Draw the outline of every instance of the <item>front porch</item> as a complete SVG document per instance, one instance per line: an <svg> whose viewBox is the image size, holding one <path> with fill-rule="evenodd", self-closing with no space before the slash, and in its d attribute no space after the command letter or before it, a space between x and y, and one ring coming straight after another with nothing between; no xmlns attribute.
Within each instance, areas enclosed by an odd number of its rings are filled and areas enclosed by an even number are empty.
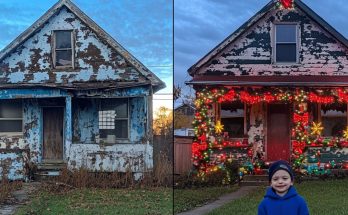
<svg viewBox="0 0 348 215"><path fill-rule="evenodd" d="M258 86L210 86L197 89L195 105L197 110L193 124L195 129L195 138L192 145L193 161L197 171L202 175L216 170L225 168L225 163L237 159L242 166L240 174L263 174L262 169L266 167L269 162L281 159L291 162L295 170L304 174L327 174L333 169L348 169L348 143L347 112L348 92L345 88L337 87L316 87Z"/></svg>

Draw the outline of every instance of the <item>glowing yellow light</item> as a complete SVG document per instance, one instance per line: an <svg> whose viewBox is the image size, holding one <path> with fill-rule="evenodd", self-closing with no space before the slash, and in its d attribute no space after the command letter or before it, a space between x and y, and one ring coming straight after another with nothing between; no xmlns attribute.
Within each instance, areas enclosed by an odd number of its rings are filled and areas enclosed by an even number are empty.
<svg viewBox="0 0 348 215"><path fill-rule="evenodd" d="M347 125L346 130L343 131L343 134L344 138L348 139L348 127Z"/></svg>
<svg viewBox="0 0 348 215"><path fill-rule="evenodd" d="M221 124L220 120L218 120L215 126L215 132L218 134L222 133L224 127L225 126Z"/></svg>
<svg viewBox="0 0 348 215"><path fill-rule="evenodd" d="M321 122L317 123L313 122L311 129L312 130L311 135L321 135L321 133L323 129Z"/></svg>

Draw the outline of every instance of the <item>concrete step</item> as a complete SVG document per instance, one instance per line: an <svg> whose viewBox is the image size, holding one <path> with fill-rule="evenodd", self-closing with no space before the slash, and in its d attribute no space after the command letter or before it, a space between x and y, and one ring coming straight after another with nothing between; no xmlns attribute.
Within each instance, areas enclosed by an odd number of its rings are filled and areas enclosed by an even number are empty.
<svg viewBox="0 0 348 215"><path fill-rule="evenodd" d="M39 164L37 167L38 171L56 170L60 170L64 168L67 165L63 164Z"/></svg>

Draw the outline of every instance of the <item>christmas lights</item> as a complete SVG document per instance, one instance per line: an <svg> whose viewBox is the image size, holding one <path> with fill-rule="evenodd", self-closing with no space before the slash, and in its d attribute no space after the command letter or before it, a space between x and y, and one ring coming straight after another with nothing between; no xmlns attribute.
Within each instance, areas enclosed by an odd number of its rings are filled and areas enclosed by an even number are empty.
<svg viewBox="0 0 348 215"><path fill-rule="evenodd" d="M348 92L345 88L331 89L287 88L245 88L231 87L209 88L207 87L197 90L195 103L196 111L193 122L195 133L195 137L192 146L192 158L199 175L203 176L209 173L219 170L225 170L224 163L238 158L224 152L224 149L233 148L244 150L247 157L252 160L253 151L252 147L254 143L248 143L247 138L241 138L231 141L223 132L224 125L215 117L216 110L214 109L218 103L227 102L240 101L248 105L252 105L260 103L267 103L278 102L295 104L292 116L292 128L291 132L292 154L292 162L295 168L317 173L321 171L319 167L315 168L306 165L305 151L310 147L348 147L348 128L343 132L344 138L337 137L327 138L321 137L323 127L321 123L311 122L310 114L307 108L308 103L332 104L333 103L348 103ZM241 175L246 174L244 172L257 174L261 172L261 168L264 163L262 160L256 160L250 164L252 167L244 165ZM318 163L320 167L320 156L317 156ZM213 159L215 153L220 156Z"/></svg>

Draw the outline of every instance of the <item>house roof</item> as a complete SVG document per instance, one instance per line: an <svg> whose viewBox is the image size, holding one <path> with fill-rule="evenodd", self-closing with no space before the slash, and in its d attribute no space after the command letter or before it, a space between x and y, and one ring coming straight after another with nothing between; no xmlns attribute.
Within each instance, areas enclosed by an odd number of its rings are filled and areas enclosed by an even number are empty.
<svg viewBox="0 0 348 215"><path fill-rule="evenodd" d="M215 47L202 58L188 69L189 75L193 76L197 70L198 70L216 56L223 51L226 47L237 39L253 25L263 18L266 14L275 7L278 0L272 0L235 31L231 34L219 44ZM294 4L312 19L319 25L328 32L335 38L347 47L348 47L348 40L341 34L323 19L305 4L300 0L294 0Z"/></svg>
<svg viewBox="0 0 348 215"><path fill-rule="evenodd" d="M162 81L153 73L131 54L114 39L83 12L74 4L69 0L60 0L54 5L42 16L26 30L21 34L13 41L2 50L0 52L0 61L1 61L17 48L20 45L24 42L34 34L53 16L59 12L62 7L66 7L83 22L89 27L103 40L119 53L123 57L141 74L148 79L150 83L154 88L155 92L156 91L165 87L165 83Z"/></svg>
<svg viewBox="0 0 348 215"><path fill-rule="evenodd" d="M290 80L289 77L285 76L211 76L207 76L199 75L201 76L196 76L190 81L186 82L187 84L198 85L222 85L226 86L230 85L237 86L290 86L327 87L334 87L347 86L348 80L348 76L292 76Z"/></svg>
<svg viewBox="0 0 348 215"><path fill-rule="evenodd" d="M174 108L174 110L177 110L182 108L186 106L194 110L195 110L195 109L194 105L185 103L182 104Z"/></svg>

